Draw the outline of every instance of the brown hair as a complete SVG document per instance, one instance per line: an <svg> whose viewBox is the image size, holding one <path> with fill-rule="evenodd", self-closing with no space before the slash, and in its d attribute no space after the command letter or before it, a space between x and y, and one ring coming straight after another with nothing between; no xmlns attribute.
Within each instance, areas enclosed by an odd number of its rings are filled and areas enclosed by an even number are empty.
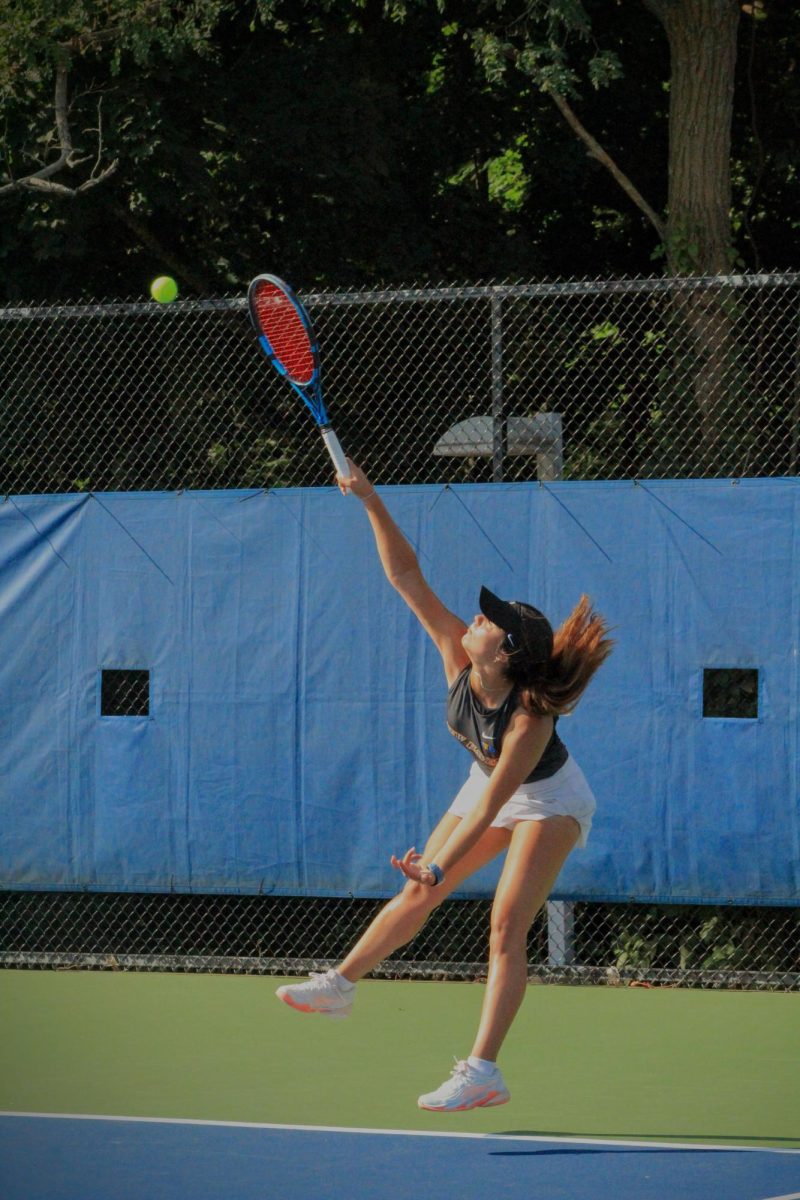
<svg viewBox="0 0 800 1200"><path fill-rule="evenodd" d="M576 607L554 634L553 650L550 659L544 663L533 665L526 663L521 655L509 654L507 674L518 689L523 707L533 714L554 716L569 713L575 708L591 679L613 649L614 641L607 636L610 628L602 616L594 611L588 595L582 595Z"/></svg>

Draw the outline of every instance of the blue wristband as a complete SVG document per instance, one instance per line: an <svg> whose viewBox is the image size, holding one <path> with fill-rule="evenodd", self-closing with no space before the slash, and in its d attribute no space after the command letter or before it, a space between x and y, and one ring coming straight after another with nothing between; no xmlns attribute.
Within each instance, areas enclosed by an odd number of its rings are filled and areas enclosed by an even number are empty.
<svg viewBox="0 0 800 1200"><path fill-rule="evenodd" d="M444 873L438 865L434 863L428 863L426 869L433 874L435 882L432 886L440 885L444 881L445 877Z"/></svg>

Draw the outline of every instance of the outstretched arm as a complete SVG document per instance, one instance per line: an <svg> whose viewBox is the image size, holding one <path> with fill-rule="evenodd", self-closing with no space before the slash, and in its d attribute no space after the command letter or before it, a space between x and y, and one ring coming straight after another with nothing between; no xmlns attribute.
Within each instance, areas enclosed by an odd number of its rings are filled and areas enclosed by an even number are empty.
<svg viewBox="0 0 800 1200"><path fill-rule="evenodd" d="M518 707L503 738L500 758L490 777L482 797L470 814L461 820L436 855L436 864L444 875L473 847L504 805L533 770L543 754L553 730L553 719L548 716L533 716ZM410 879L428 884L437 882L413 847L401 860L392 855L391 864Z"/></svg>
<svg viewBox="0 0 800 1200"><path fill-rule="evenodd" d="M352 474L346 479L339 478L340 487L348 489L362 501L371 524L380 560L388 581L400 594L418 618L441 654L448 684L452 683L469 660L460 642L468 626L461 619L448 610L431 589L421 571L416 554L390 514L363 471L348 459Z"/></svg>

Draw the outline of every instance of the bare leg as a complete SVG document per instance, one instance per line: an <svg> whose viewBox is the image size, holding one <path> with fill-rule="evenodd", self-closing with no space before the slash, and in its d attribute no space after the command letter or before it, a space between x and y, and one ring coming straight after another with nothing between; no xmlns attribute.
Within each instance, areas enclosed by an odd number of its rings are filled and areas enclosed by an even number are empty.
<svg viewBox="0 0 800 1200"><path fill-rule="evenodd" d="M471 1054L482 1059L495 1062L502 1043L522 1002L527 984L527 935L534 918L546 900L568 855L578 841L579 825L572 817L555 816L541 821L522 821L515 825L507 858L494 900L490 941L490 964L480 1023Z"/></svg>
<svg viewBox="0 0 800 1200"><path fill-rule="evenodd" d="M435 887L408 881L402 891L384 906L338 968L340 973L353 982L363 977L396 949L410 941L422 927L432 911L446 899L465 879L507 848L511 839L510 830L488 828L469 853L449 871L443 883ZM462 819L447 812L430 837L423 853L424 861L432 859Z"/></svg>

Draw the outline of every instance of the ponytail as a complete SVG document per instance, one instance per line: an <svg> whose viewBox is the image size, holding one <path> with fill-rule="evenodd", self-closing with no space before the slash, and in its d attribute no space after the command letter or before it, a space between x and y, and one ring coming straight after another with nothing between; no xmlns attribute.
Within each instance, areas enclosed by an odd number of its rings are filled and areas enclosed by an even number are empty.
<svg viewBox="0 0 800 1200"><path fill-rule="evenodd" d="M515 661L516 655L509 655L508 675L517 686L523 707L533 714L557 716L572 712L593 676L612 651L615 642L608 637L609 627L605 619L593 610L588 596L583 595L574 610L554 634L553 651L548 662L531 666Z"/></svg>

